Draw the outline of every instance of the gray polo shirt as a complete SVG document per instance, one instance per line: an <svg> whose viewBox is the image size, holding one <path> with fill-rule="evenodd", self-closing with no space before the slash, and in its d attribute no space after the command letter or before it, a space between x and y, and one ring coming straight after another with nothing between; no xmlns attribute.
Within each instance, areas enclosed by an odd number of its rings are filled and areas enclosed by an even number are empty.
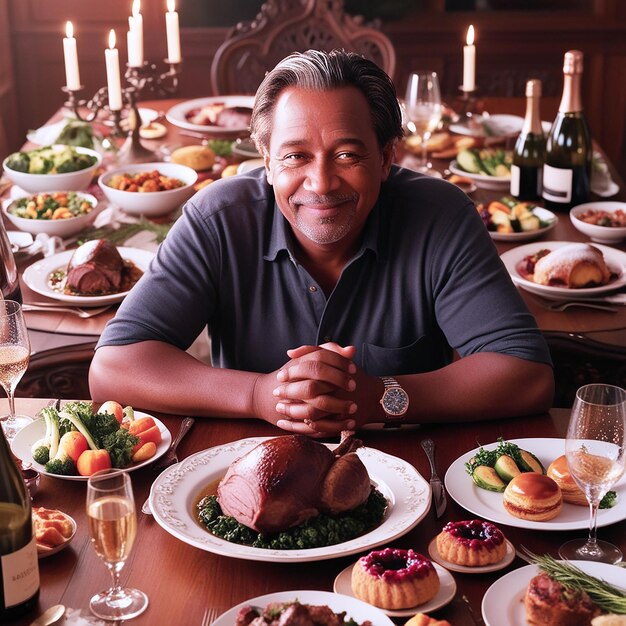
<svg viewBox="0 0 626 626"><path fill-rule="evenodd" d="M122 304L115 318L107 326L97 346L160 340L186 350L207 324L210 332L213 364L246 371L271 372L286 363L288 348L331 341L357 347L356 363L371 375L395 375L431 371L450 363L453 348L462 356L480 352L497 352L551 364L548 347L512 282L472 202L452 184L394 166L367 221L360 249L345 267L337 285L328 297L295 257L292 229L275 205L274 196L263 169L212 183L192 198L160 248L149 269Z"/></svg>

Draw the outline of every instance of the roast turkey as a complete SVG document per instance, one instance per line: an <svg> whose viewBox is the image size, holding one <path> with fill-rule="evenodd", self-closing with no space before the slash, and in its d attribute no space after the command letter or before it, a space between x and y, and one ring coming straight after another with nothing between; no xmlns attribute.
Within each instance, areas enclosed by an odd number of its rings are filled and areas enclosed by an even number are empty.
<svg viewBox="0 0 626 626"><path fill-rule="evenodd" d="M66 290L84 295L96 295L120 292L124 273L124 262L116 247L110 241L98 239L89 241L77 248L70 259L67 270Z"/></svg>
<svg viewBox="0 0 626 626"><path fill-rule="evenodd" d="M351 435L344 438L338 447L333 451L321 443L302 435L289 435L273 438L262 442L232 464L218 486L218 500L223 512L248 527L266 534L274 534L295 526L323 512L334 514L352 510L367 500L372 488L367 470L354 450L362 444Z"/></svg>

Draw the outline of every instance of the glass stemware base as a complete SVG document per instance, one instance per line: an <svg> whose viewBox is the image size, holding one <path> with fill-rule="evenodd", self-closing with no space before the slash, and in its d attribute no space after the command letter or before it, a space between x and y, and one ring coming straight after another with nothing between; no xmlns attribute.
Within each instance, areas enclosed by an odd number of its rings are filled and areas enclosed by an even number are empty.
<svg viewBox="0 0 626 626"><path fill-rule="evenodd" d="M587 540L581 538L569 541L560 546L558 553L562 559L573 560L583 560L600 562L614 564L622 561L623 555L620 549L616 546L606 541L598 540L593 544L589 545Z"/></svg>
<svg viewBox="0 0 626 626"><path fill-rule="evenodd" d="M9 414L0 416L0 424L7 440L10 443L17 433L23 428L33 422L33 418L29 416L17 414L18 415L10 416Z"/></svg>
<svg viewBox="0 0 626 626"><path fill-rule="evenodd" d="M90 601L90 609L93 614L102 619L116 621L134 618L144 612L148 606L149 601L147 595L139 590L131 588L114 588L99 593L93 596Z"/></svg>

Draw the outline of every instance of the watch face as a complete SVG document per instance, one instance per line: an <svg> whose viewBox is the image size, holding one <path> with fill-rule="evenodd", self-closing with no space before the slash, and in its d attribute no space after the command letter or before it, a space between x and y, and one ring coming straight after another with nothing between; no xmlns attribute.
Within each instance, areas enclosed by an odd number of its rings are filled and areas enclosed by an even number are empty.
<svg viewBox="0 0 626 626"><path fill-rule="evenodd" d="M400 388L391 388L386 391L383 397L383 408L387 414L399 416L402 415L406 412L408 405L408 397L405 391Z"/></svg>

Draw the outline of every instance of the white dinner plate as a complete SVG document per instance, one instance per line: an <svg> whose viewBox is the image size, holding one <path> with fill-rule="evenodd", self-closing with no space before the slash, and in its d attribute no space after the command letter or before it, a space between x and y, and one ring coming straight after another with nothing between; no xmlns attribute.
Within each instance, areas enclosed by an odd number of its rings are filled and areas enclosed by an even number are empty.
<svg viewBox="0 0 626 626"><path fill-rule="evenodd" d="M505 568L515 559L515 551L514 546L505 538L506 550L505 556L500 561L483 566L463 566L446 560L439 554L435 536L431 541L428 547L429 554L431 559L446 569L462 573L476 574L487 573L500 570Z"/></svg>
<svg viewBox="0 0 626 626"><path fill-rule="evenodd" d="M30 289L42 295L65 303L87 307L93 307L120 302L129 292L127 291L99 296L88 296L68 295L54 291L48 284L48 278L51 273L57 270L66 268L75 250L67 250L42 259L28 266L23 273L23 279ZM129 247L117 247L120 254L124 260L130 260L144 273L155 253L141 249Z"/></svg>
<svg viewBox="0 0 626 626"><path fill-rule="evenodd" d="M166 119L172 124L181 128L205 133L222 134L247 132L249 130L248 126L229 128L218 126L196 124L188 121L186 114L195 109L200 109L207 105L224 103L226 107L236 107L236 106L252 108L254 104L254 96L248 96L241 95L237 96L221 96L200 98L186 101L173 106L166 112Z"/></svg>
<svg viewBox="0 0 626 626"><path fill-rule="evenodd" d="M233 626L240 609L246 606L258 606L264 608L270 603L279 602L298 601L304 604L329 607L336 613L346 612L346 621L351 618L360 624L365 621L370 621L373 626L394 626L393 622L380 610L355 598L326 591L305 590L272 593L252 598L235 606L221 615L213 622L211 626Z"/></svg>
<svg viewBox="0 0 626 626"><path fill-rule="evenodd" d="M617 249L596 243L592 244L603 253L604 259L611 273L616 275L615 279L611 280L608 284L596 287L576 289L538 284L520 275L517 265L527 256L532 255L543 249L554 250L572 243L565 241L544 241L516 247L502 254L501 257L514 283L532 293L554 300L570 300L579 297L587 298L601 295L618 289L626 285L626 253Z"/></svg>
<svg viewBox="0 0 626 626"><path fill-rule="evenodd" d="M490 586L484 596L482 603L482 614L487 626L527 626L524 603L523 599L531 579L542 571L535 565L528 565L508 573ZM624 569L613 565L597 562L575 560L569 562L588 574L601 579L617 587L624 588L625 575Z"/></svg>
<svg viewBox="0 0 626 626"><path fill-rule="evenodd" d="M89 477L85 476L75 475L69 476L54 474L46 472L44 466L36 462L32 459L31 448L34 443L45 436L46 429L45 420L42 418L34 421L18 431L11 443L11 448L15 456L24 462L31 464L31 466L43 475L65 480L76 481L87 481ZM155 417L153 418L161 433L162 440L158 445L154 456L144 461L138 463L134 463L124 469L124 471L129 472L139 469L152 463L165 454L171 443L172 438L171 434L165 425ZM139 411L135 411L135 419L149 415Z"/></svg>
<svg viewBox="0 0 626 626"><path fill-rule="evenodd" d="M197 520L194 509L199 494L210 484L220 480L231 464L267 438L256 438L243 439L211 448L192 455L180 463L169 468L159 475L152 485L149 498L150 507L157 522L168 532L183 542L206 551L241 559L275 562L302 562L324 560L357 553L391 541L409 532L428 512L430 505L430 485L415 468L403 460L368 447L358 448L357 453L367 469L372 482L388 501L388 508L384 519L380 525L365 534L346 542L325 547L297 550L271 550L232 543L210 533ZM331 450L337 444L327 444Z"/></svg>
<svg viewBox="0 0 626 626"><path fill-rule="evenodd" d="M547 226L536 230L510 233L505 233L493 231L489 231L491 238L496 241L515 242L528 241L540 237L554 228L558 222L558 218L553 212L541 207L535 207L531 211L543 221L550 222Z"/></svg>
<svg viewBox="0 0 626 626"><path fill-rule="evenodd" d="M495 114L493 115L476 115L471 117L471 124L469 119L450 124L449 129L452 133L477 137L504 137L516 135L522 130L524 119L519 116L507 114Z"/></svg>
<svg viewBox="0 0 626 626"><path fill-rule="evenodd" d="M456 160L452 160L449 166L450 171L455 174L465 177L474 181L477 186L481 188L498 190L507 189L510 187L511 178L509 177L493 176L471 173L460 168Z"/></svg>
<svg viewBox="0 0 626 626"><path fill-rule="evenodd" d="M256 159L251 159L244 161L240 163L237 169L237 174L244 174L249 172L260 167L264 167L264 159L260 158L254 158Z"/></svg>
<svg viewBox="0 0 626 626"><path fill-rule="evenodd" d="M520 528L555 531L572 530L589 530L589 507L564 503L558 516L548 521L533 521L517 518L506 512L502 503L503 494L486 490L478 487L466 471L465 464L480 450L477 448L464 454L452 463L446 473L444 481L449 494L458 504L475 515L496 523ZM565 453L565 440L556 438L524 438L510 441L537 456L546 469L557 458ZM597 521L598 527L610 525L626 519L626 474L611 488L617 492L617 503L612 509L599 509ZM488 451L497 448L497 442L483 445Z"/></svg>
<svg viewBox="0 0 626 626"><path fill-rule="evenodd" d="M456 583L452 575L445 569L436 563L432 563L440 579L440 588L437 594L429 601L407 609L389 609L379 608L382 612L391 617L402 617L413 616L417 612L427 613L438 609L446 605L454 598L457 588ZM348 596L355 597L352 590L351 583L353 565L349 566L339 573L335 579L333 588L336 593L343 594Z"/></svg>
<svg viewBox="0 0 626 626"><path fill-rule="evenodd" d="M72 532L70 536L63 542L49 549L42 547L38 544L37 547L37 553L38 559L46 558L55 554L69 546L75 535L77 530L77 524L74 518L63 512L62 512L65 517L70 523L72 526Z"/></svg>

